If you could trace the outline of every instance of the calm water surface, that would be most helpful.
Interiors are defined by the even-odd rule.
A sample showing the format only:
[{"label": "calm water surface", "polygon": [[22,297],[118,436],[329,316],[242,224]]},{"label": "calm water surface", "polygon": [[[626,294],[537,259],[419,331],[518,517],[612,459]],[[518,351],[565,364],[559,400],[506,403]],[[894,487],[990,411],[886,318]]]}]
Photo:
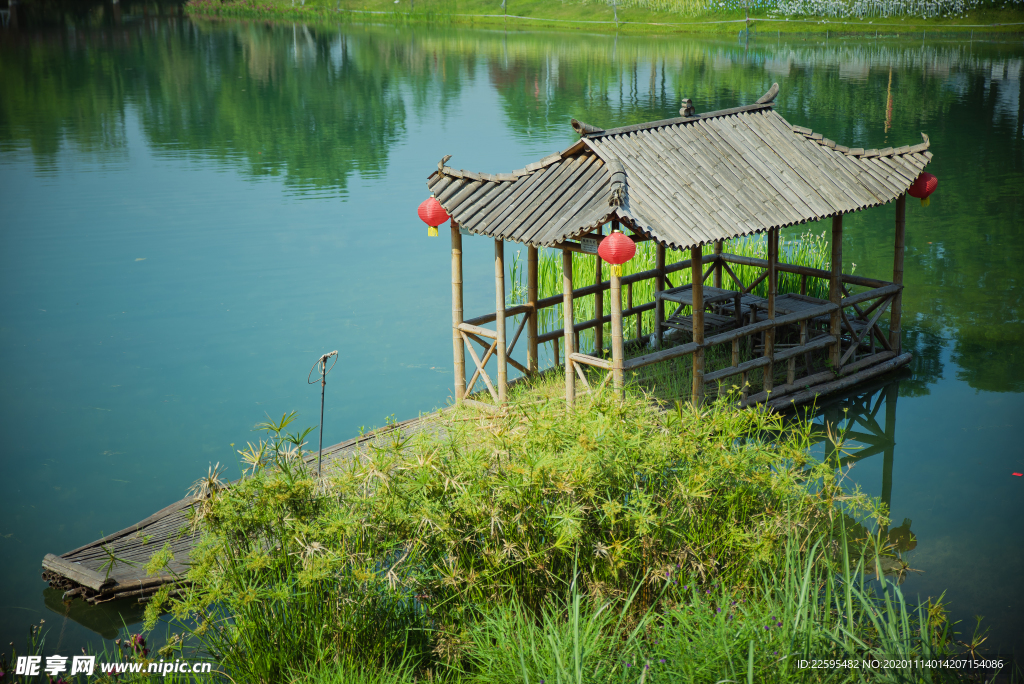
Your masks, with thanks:
[{"label": "calm water surface", "polygon": [[[333,444],[393,415],[401,420],[446,403],[452,385],[448,240],[427,238],[414,210],[426,195],[424,180],[442,155],[451,153],[455,167],[494,172],[513,170],[572,143],[571,116],[607,127],[673,116],[686,96],[702,111],[750,103],[778,80],[781,115],[849,146],[874,147],[917,143],[922,130],[930,134],[940,186],[928,209],[908,201],[904,346],[916,352],[912,376],[895,385],[874,418],[897,446],[858,461],[850,476],[869,493],[891,499],[893,520],[917,537],[904,590],[911,598],[944,595],[968,632],[975,614],[985,615],[994,649],[1024,651],[1024,486],[1020,420],[1024,408],[1022,264],[1024,260],[1024,101],[1020,94],[1023,47],[1020,41],[810,40],[755,36],[750,42],[370,27],[276,26],[146,18],[125,11],[117,25],[107,20],[56,29],[5,31],[0,41],[0,409],[7,425],[0,462],[4,494],[0,533],[0,644],[23,638],[27,626],[44,618],[64,651],[117,633],[118,615],[76,606],[66,622],[59,598],[39,580],[40,560],[117,530],[178,499],[211,462],[230,463],[263,415],[298,410],[303,425],[316,424],[319,394],[305,379],[318,354],[339,348],[342,360],[328,380],[324,441]],[[849,219],[843,256],[857,274],[890,277],[893,210],[885,206]],[[466,240],[467,313],[493,308],[490,241]]]}]

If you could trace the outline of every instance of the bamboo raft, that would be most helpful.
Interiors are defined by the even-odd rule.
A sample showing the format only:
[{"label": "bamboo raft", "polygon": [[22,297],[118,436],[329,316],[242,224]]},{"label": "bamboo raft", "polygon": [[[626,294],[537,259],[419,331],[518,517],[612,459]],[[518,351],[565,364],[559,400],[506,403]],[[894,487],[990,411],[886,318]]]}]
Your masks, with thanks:
[{"label": "bamboo raft", "polygon": [[[165,507],[131,526],[60,555],[48,554],[44,557],[42,578],[52,587],[64,590],[63,600],[79,598],[93,605],[121,599],[134,599],[143,603],[163,585],[180,583],[188,568],[190,551],[198,539],[198,533],[192,528],[189,513],[196,500],[192,497],[186,497]],[[323,470],[328,473],[353,456],[362,445],[398,430],[409,436],[420,432],[429,422],[429,415],[386,426],[324,449]],[[145,566],[153,555],[161,550],[166,543],[170,543],[173,557],[164,574],[147,575]],[[315,469],[317,460],[316,452],[305,455],[305,463]]]}]

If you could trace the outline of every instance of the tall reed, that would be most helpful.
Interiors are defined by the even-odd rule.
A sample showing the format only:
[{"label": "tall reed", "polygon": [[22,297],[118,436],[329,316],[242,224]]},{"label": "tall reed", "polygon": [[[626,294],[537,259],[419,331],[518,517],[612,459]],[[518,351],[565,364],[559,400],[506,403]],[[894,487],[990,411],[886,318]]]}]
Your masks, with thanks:
[{"label": "tall reed", "polygon": [[[825,233],[816,234],[809,230],[787,240],[785,234],[780,241],[780,260],[787,263],[828,270],[830,266],[829,243]],[[545,298],[563,293],[561,251],[543,249],[538,260],[538,297]],[[598,256],[573,253],[573,287],[577,288],[593,285],[596,281]],[[763,236],[727,241],[723,251],[741,256],[767,259],[767,243]],[[638,243],[636,255],[621,268],[623,276],[654,269],[656,265],[656,248],[652,242]],[[517,252],[510,266],[509,278],[512,299],[516,304],[525,301],[526,293],[524,268]],[[539,327],[542,334],[562,327],[562,304],[540,311]],[[595,315],[596,296],[586,296],[573,301],[575,321],[591,320]],[[655,285],[652,279],[633,284],[633,305],[637,306],[654,301]],[[801,278],[796,274],[779,272],[779,293],[800,292]],[[733,264],[731,268],[744,284],[749,284],[760,274],[761,269]],[[828,286],[826,281],[808,278],[807,295],[828,299]],[[595,354],[596,331],[588,330],[580,334],[580,350]],[[670,274],[669,281],[674,287],[692,282],[689,269]],[[643,335],[650,335],[654,328],[654,311],[641,313]],[[689,258],[689,254],[670,250],[666,255],[666,265]],[[624,325],[627,339],[634,336],[635,319],[631,317]],[[767,297],[767,281],[762,281],[752,292],[757,295]],[[610,292],[603,293],[603,310],[606,316],[610,311]],[[723,285],[728,288],[736,288],[727,272],[723,272]],[[601,278],[606,281],[610,278],[609,265],[602,263]],[[605,345],[610,343],[610,326],[605,325]],[[713,246],[707,245],[703,253],[712,254]],[[625,309],[626,288],[622,288]]]}]

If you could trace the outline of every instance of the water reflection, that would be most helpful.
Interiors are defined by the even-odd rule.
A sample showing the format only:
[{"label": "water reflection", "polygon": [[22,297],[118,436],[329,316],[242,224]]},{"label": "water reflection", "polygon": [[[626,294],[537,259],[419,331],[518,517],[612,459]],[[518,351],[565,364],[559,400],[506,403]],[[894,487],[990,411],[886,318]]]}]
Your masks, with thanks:
[{"label": "water reflection", "polygon": [[[823,402],[816,411],[814,427],[815,443],[824,449],[823,458],[832,463],[839,469],[852,467],[856,463],[881,455],[882,459],[880,498],[888,513],[892,510],[893,473],[896,445],[897,405],[901,390],[901,383],[910,379],[911,373],[903,371],[894,379],[885,379],[859,387],[853,392]],[[887,544],[886,554],[880,561],[883,573],[894,576],[900,585],[904,582],[910,569],[901,554],[917,548],[917,538],[911,529],[913,520],[905,517],[899,526],[886,525],[880,531]],[[854,520],[847,517],[848,528],[856,529],[855,536],[873,534]]]}]

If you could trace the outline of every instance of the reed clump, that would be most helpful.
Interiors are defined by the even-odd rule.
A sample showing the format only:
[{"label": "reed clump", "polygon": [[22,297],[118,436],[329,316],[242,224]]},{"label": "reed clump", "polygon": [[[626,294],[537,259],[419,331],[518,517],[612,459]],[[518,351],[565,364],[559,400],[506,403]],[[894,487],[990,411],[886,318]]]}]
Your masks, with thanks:
[{"label": "reed clump", "polygon": [[[787,263],[826,270],[830,268],[829,241],[824,233],[816,234],[808,229],[797,235],[783,235],[780,244],[780,260]],[[544,249],[538,257],[538,295],[541,299],[562,293],[562,272],[561,251]],[[591,286],[597,281],[596,256],[573,253],[573,288]],[[638,243],[634,258],[622,266],[622,275],[626,276],[656,268],[656,248],[653,242]],[[724,247],[725,251],[740,256],[767,259],[767,243],[763,236],[729,240]],[[525,269],[518,253],[513,256],[509,275],[512,302],[518,304],[526,301]],[[562,327],[562,305],[541,310],[537,323],[542,334]],[[654,302],[655,286],[653,279],[632,285],[632,301],[635,306]],[[595,296],[585,296],[573,302],[575,321],[593,319],[595,310]],[[801,292],[801,276],[792,273],[778,272],[778,294]],[[752,266],[730,265],[733,271],[745,285],[755,281],[762,270]],[[806,295],[828,299],[827,282],[819,279],[808,279]],[[592,329],[580,333],[581,350],[591,353],[599,353],[594,348],[596,336]],[[669,281],[674,287],[691,283],[689,268],[669,274]],[[653,333],[655,321],[653,310],[642,313],[641,331],[646,335]],[[666,265],[690,258],[688,253],[669,250],[666,255]],[[751,292],[767,298],[767,281],[762,281]],[[606,315],[611,309],[610,292],[603,293],[603,310]],[[723,274],[723,286],[734,290],[737,286],[728,274]],[[610,279],[609,265],[602,263],[601,277],[605,282]],[[635,319],[631,316],[624,326],[631,332],[635,327]],[[605,345],[611,338],[610,325],[606,325],[604,335]],[[704,248],[705,255],[713,253],[713,244]],[[622,288],[624,301],[627,288]]]},{"label": "reed clump", "polygon": [[[303,435],[285,433],[291,417],[261,425],[268,437],[242,451],[247,475],[227,488],[209,488],[194,510],[204,538],[193,553],[187,594],[171,600],[164,593],[149,605],[149,621],[168,608],[235,681],[280,682],[313,670],[329,682],[340,666],[348,674],[389,662],[410,677],[535,682],[560,658],[591,659],[572,681],[612,681],[625,673],[621,657],[638,667],[684,662],[698,647],[721,654],[721,663],[746,661],[747,642],[736,657],[736,640],[691,645],[690,616],[724,607],[751,634],[764,605],[775,606],[794,569],[818,574],[782,623],[797,625],[812,603],[820,616],[833,616],[818,600],[839,549],[831,541],[838,524],[850,514],[878,523],[884,513],[858,492],[843,492],[832,465],[809,462],[810,426],[806,423],[784,424],[776,413],[737,410],[726,400],[698,409],[681,404],[663,413],[641,392],[588,394],[570,411],[555,391],[561,380],[549,377],[514,387],[508,407],[497,413],[461,406],[430,416],[418,432],[383,431],[345,462],[333,462],[320,477],[301,448]],[[755,668],[794,671],[758,651]],[[862,557],[868,535],[861,533],[854,559]]]}]

